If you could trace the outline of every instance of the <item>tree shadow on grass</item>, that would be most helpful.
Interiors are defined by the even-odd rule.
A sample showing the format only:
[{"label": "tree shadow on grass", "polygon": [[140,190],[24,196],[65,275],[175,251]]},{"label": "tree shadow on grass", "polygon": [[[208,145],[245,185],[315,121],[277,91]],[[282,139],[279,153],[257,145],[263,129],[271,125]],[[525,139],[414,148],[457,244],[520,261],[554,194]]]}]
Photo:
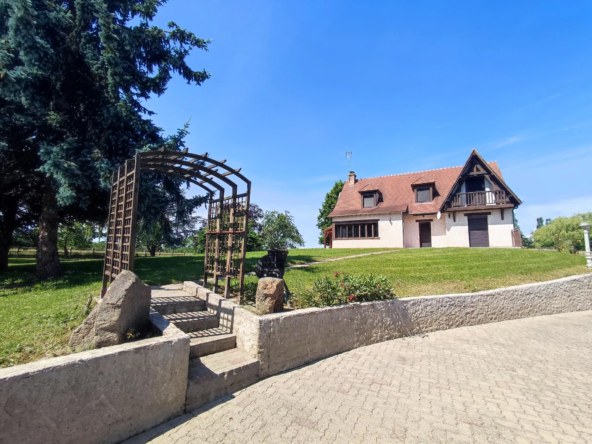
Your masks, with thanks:
[{"label": "tree shadow on grass", "polygon": [[[11,264],[7,271],[0,273],[0,291],[38,287],[56,289],[65,289],[95,284],[100,285],[102,279],[103,259],[89,259],[87,260],[70,260],[62,261],[63,274],[57,278],[44,281],[37,281],[35,274],[35,264]],[[149,285],[162,285],[189,280],[194,280],[203,276],[203,256],[186,256],[164,257],[138,257],[135,261],[135,272],[143,282]]]}]

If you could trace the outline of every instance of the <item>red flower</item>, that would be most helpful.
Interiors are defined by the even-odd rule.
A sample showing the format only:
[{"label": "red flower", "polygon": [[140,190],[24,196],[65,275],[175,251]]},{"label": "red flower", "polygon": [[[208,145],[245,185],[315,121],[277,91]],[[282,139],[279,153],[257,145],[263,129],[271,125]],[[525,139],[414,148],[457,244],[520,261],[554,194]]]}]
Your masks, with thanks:
[{"label": "red flower", "polygon": [[379,285],[378,284],[377,289],[380,289],[382,287]]},{"label": "red flower", "polygon": [[340,284],[342,288],[343,288],[346,286],[342,283]]},{"label": "red flower", "polygon": [[398,286],[401,284],[399,283],[395,284]]},{"label": "red flower", "polygon": [[352,293],[348,298],[350,302],[354,300],[355,297]]},{"label": "red flower", "polygon": [[343,275],[346,273],[342,272],[342,276]]},{"label": "red flower", "polygon": [[339,275],[339,273],[337,272],[333,275],[336,277],[340,276]]}]

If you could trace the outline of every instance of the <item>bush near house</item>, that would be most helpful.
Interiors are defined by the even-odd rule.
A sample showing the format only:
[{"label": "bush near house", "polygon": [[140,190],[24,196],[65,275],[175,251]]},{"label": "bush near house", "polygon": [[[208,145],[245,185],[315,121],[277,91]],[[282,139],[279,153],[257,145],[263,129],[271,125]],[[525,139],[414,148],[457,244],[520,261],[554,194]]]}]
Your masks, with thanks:
[{"label": "bush near house", "polygon": [[291,299],[291,305],[296,308],[321,307],[339,305],[357,302],[368,302],[396,298],[394,287],[386,277],[371,274],[367,275],[354,275],[336,272],[333,277],[327,277],[316,280],[311,287],[307,288],[302,294],[295,296]]}]

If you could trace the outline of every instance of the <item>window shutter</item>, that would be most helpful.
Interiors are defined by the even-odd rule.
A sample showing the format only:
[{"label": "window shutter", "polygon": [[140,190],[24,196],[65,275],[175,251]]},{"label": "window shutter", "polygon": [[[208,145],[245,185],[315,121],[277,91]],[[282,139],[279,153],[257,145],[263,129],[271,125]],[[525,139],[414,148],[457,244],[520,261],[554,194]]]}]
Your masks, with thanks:
[{"label": "window shutter", "polygon": [[428,188],[419,188],[421,189],[417,189],[417,202],[429,202],[430,200],[430,189]]},{"label": "window shutter", "polygon": [[369,194],[371,195],[364,195],[363,200],[363,207],[366,208],[371,208],[375,206],[374,203],[375,198],[373,194]]}]

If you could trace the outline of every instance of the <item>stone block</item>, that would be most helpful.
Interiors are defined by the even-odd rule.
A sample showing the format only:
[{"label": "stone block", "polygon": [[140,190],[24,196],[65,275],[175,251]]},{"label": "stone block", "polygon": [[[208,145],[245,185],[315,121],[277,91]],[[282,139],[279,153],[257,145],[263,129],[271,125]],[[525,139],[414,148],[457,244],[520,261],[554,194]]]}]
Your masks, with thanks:
[{"label": "stone block", "polygon": [[256,294],[256,310],[261,314],[277,313],[283,310],[283,305],[284,283],[283,279],[267,277],[269,278],[262,278],[259,280]]},{"label": "stone block", "polygon": [[148,326],[150,309],[151,293],[150,287],[146,285],[133,273],[129,271],[123,271],[111,284],[102,300],[92,311],[85,321],[73,333],[70,339],[69,346],[76,348],[98,348],[122,344],[126,339],[126,334],[130,331],[141,332]]}]

